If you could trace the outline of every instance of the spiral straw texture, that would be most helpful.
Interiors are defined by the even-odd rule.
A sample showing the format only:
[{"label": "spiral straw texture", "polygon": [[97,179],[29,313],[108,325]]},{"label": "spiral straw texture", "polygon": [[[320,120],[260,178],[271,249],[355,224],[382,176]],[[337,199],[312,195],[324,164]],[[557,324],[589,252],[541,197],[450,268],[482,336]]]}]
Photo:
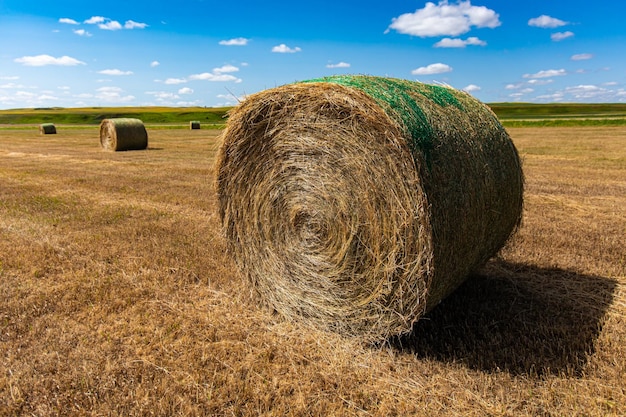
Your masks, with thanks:
[{"label": "spiral straw texture", "polygon": [[337,76],[283,86],[252,95],[231,112],[217,162],[217,184],[220,213],[230,253],[262,301],[289,319],[304,321],[316,327],[374,341],[410,331],[414,322],[462,283],[471,271],[481,266],[501,248],[519,224],[522,209],[523,177],[516,148],[494,115],[486,106],[464,93],[448,88],[395,79],[363,76]]}]

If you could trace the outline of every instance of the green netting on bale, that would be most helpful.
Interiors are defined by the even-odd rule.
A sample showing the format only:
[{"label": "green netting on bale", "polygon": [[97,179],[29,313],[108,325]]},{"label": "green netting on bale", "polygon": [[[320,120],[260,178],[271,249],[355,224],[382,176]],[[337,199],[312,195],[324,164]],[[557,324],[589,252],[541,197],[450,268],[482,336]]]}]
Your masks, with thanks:
[{"label": "green netting on bale", "polygon": [[413,151],[420,150],[424,153],[427,159],[429,152],[433,145],[433,130],[427,117],[414,96],[420,95],[442,107],[453,106],[460,110],[464,110],[463,104],[458,100],[451,88],[441,86],[425,84],[399,79],[359,75],[338,75],[303,81],[304,83],[319,82],[333,83],[357,89],[369,95],[385,112],[389,116],[401,125],[411,139],[410,147]]}]

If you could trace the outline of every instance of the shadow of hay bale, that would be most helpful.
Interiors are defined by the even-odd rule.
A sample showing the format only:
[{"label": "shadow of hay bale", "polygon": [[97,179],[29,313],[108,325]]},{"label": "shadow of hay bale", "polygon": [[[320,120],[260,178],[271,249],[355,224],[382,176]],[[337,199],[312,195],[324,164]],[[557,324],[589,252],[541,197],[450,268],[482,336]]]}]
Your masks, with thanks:
[{"label": "shadow of hay bale", "polygon": [[603,319],[612,301],[617,284],[612,279],[581,274],[561,269],[545,269],[533,266],[509,263],[500,260],[491,262],[479,273],[472,276],[454,293],[414,325],[410,333],[389,341],[393,347],[420,357],[464,364],[470,368],[485,371],[506,371],[516,375],[540,376],[550,374],[580,375],[589,357],[595,350],[595,342],[602,328]]}]

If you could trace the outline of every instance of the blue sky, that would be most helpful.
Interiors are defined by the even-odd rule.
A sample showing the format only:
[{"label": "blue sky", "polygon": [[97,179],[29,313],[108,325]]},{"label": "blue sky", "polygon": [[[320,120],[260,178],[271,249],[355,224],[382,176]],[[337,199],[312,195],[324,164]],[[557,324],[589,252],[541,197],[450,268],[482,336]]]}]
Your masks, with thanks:
[{"label": "blue sky", "polygon": [[282,1],[140,0],[93,2],[73,0],[42,1],[0,0],[0,108],[122,106],[230,106],[250,94],[291,82],[335,74],[363,74],[388,76],[431,83],[442,83],[465,90],[484,102],[626,102],[626,1],[497,0],[437,1],[388,0],[384,1]]}]

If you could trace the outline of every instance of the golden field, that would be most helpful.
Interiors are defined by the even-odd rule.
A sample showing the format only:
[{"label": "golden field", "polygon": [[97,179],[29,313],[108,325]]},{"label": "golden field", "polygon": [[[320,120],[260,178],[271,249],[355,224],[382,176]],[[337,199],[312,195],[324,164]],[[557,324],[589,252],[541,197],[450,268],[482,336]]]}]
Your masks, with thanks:
[{"label": "golden field", "polygon": [[508,128],[522,158],[526,180],[523,226],[504,251],[413,327],[412,333],[376,347],[288,322],[259,305],[228,256],[218,220],[213,168],[220,130],[149,129],[149,150],[111,153],[100,149],[97,127],[59,128],[57,135],[39,135],[35,127],[0,129],[0,416],[206,416],[617,416],[626,414],[626,129],[619,127]]}]

